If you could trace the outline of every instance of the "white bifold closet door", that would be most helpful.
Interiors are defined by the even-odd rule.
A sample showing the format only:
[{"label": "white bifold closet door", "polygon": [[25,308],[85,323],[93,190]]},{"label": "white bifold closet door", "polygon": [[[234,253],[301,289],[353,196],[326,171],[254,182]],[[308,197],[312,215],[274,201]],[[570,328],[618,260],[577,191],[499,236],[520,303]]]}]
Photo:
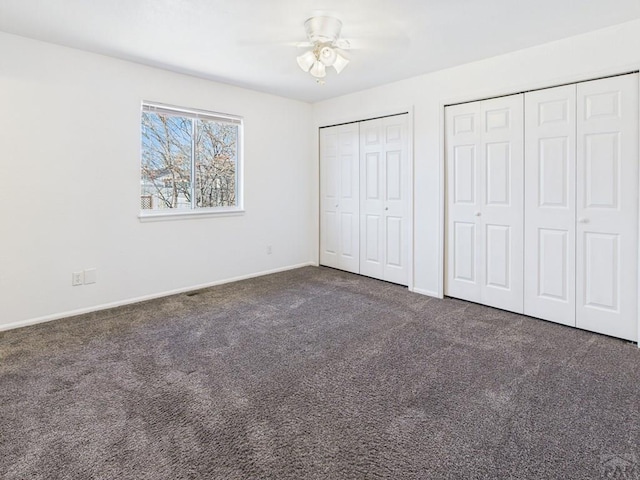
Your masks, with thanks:
[{"label": "white bifold closet door", "polygon": [[530,92],[525,95],[525,135],[526,139],[525,156],[525,247],[524,314],[568,325],[575,326],[576,210],[576,84]]},{"label": "white bifold closet door", "polygon": [[581,328],[631,340],[637,340],[638,204],[638,74],[581,83],[577,85],[577,200],[576,325]]},{"label": "white bifold closet door", "polygon": [[409,157],[408,115],[404,114],[320,129],[320,264],[407,286],[409,279],[410,185],[411,177]]},{"label": "white bifold closet door", "polygon": [[523,110],[521,95],[464,104],[446,108],[447,222],[445,294],[629,340],[638,340],[638,102],[638,74],[630,74],[525,93]]},{"label": "white bifold closet door", "polygon": [[320,129],[320,190],[321,194],[320,205],[320,264],[359,274],[359,235],[360,231],[359,212],[359,127],[357,123]]},{"label": "white bifold closet door", "polygon": [[518,94],[494,99],[446,107],[446,162],[447,190],[446,273],[445,294],[451,296],[521,313],[523,312],[523,186],[523,94]]},{"label": "white bifold closet door", "polygon": [[525,314],[630,340],[637,340],[638,186],[638,75],[632,74],[543,90],[525,94],[526,125],[525,276]]},{"label": "white bifold closet door", "polygon": [[410,182],[408,142],[408,115],[405,114],[360,122],[360,190],[361,194],[360,211],[360,273],[365,275],[407,286],[409,277],[409,232]]}]

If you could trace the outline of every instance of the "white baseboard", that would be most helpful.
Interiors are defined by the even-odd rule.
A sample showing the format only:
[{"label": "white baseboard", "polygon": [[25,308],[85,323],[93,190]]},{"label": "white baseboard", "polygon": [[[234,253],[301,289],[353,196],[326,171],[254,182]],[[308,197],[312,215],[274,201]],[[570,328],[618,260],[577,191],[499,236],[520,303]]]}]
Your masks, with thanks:
[{"label": "white baseboard", "polygon": [[433,291],[424,289],[416,288],[414,287],[412,291],[419,294],[423,295],[437,298],[441,299],[444,297],[440,295],[439,296],[438,292]]},{"label": "white baseboard", "polygon": [[318,266],[313,262],[307,262],[299,264],[244,275],[193,286],[162,292],[94,306],[54,314],[5,324],[0,324],[0,331],[4,331],[28,326],[60,319],[117,307],[168,296],[206,288],[214,286],[267,275],[309,266]]}]

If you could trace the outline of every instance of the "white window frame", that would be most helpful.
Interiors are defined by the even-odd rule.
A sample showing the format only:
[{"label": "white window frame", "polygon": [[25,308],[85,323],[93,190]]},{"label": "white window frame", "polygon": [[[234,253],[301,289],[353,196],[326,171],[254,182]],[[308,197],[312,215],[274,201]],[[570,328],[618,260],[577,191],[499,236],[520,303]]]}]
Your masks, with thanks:
[{"label": "white window frame", "polygon": [[[192,197],[192,205],[190,209],[164,209],[160,210],[140,209],[138,217],[141,221],[151,221],[181,219],[196,217],[231,216],[241,215],[245,212],[243,203],[244,193],[243,171],[244,159],[244,126],[243,117],[222,113],[182,107],[147,101],[142,101],[141,113],[146,112],[179,116],[195,119],[200,119],[233,124],[238,126],[238,134],[236,142],[236,205],[232,207],[195,207],[195,193]],[[192,147],[191,170],[191,187],[195,189],[195,148]],[[139,157],[141,169],[142,167],[142,145]],[[196,136],[192,135],[192,143]],[[142,178],[142,172],[140,168],[140,178]],[[142,130],[139,137],[142,138]]]}]

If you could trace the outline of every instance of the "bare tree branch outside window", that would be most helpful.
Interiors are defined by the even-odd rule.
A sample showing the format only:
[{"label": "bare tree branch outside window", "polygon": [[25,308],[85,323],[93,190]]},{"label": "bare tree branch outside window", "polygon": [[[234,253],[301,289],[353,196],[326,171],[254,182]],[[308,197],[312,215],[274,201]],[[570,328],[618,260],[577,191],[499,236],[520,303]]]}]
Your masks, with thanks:
[{"label": "bare tree branch outside window", "polygon": [[142,135],[141,189],[141,209],[146,210],[232,207],[237,206],[237,172],[239,125],[213,120],[143,110],[141,119]]},{"label": "bare tree branch outside window", "polygon": [[237,129],[236,125],[223,124],[199,119],[196,125],[196,160],[195,164],[196,172],[196,205],[201,208],[225,206],[234,206],[236,202],[236,157]]}]

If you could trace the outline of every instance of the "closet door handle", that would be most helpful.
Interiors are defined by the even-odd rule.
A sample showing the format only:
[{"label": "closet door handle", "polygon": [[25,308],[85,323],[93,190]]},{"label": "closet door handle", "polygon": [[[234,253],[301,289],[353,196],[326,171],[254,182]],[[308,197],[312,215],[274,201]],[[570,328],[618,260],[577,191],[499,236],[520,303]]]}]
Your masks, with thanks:
[{"label": "closet door handle", "polygon": [[481,216],[481,212],[476,212],[475,211],[474,216],[479,217]]},{"label": "closet door handle", "polygon": [[578,221],[578,223],[585,224],[589,223],[589,219],[585,218],[579,218]]}]

